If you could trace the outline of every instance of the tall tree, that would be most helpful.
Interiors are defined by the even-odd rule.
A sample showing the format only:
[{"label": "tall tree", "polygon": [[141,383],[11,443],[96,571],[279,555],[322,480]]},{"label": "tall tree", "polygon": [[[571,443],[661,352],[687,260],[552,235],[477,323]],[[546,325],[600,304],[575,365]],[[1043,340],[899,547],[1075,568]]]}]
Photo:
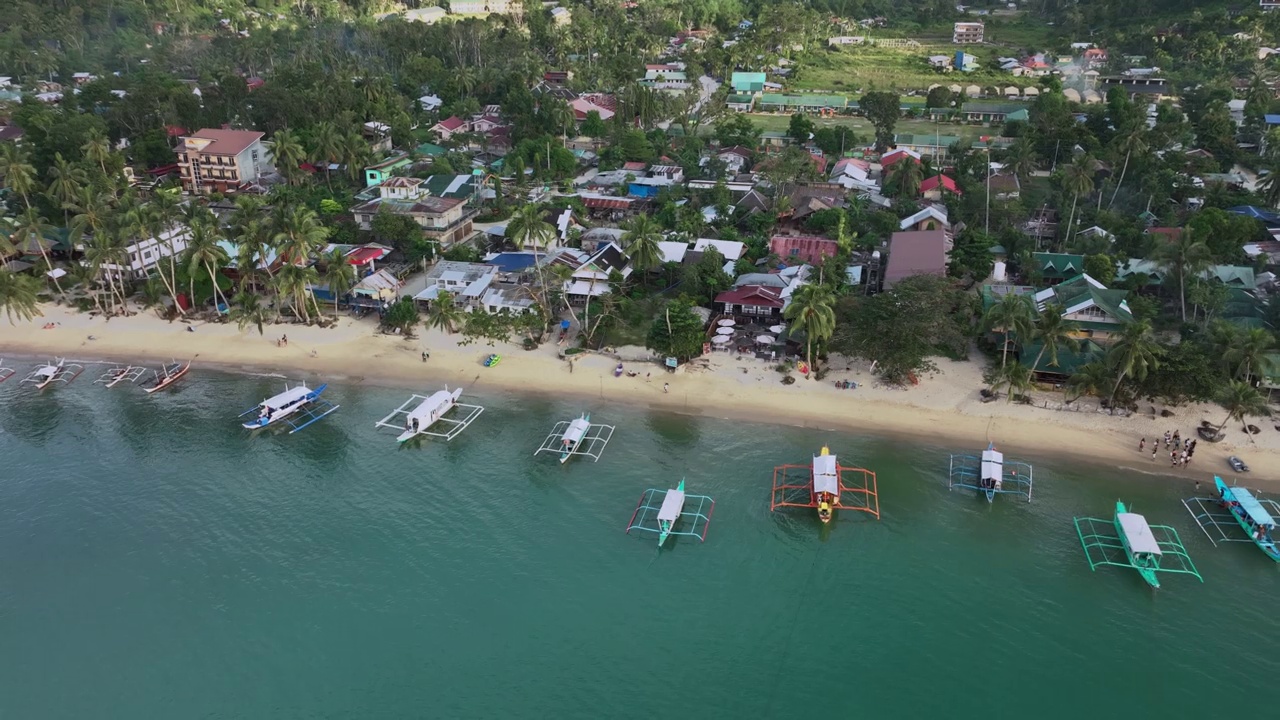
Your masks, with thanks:
[{"label": "tall tree", "polygon": [[40,289],[40,282],[30,275],[14,273],[0,268],[0,305],[4,310],[10,324],[14,324],[15,317],[22,321],[29,321],[41,315],[38,305],[38,296]]},{"label": "tall tree", "polygon": [[1087,153],[1081,153],[1062,171],[1061,186],[1063,191],[1073,196],[1073,202],[1065,237],[1068,242],[1072,237],[1071,231],[1074,223],[1077,205],[1081,195],[1088,196],[1094,189],[1093,175],[1095,162],[1092,156]]},{"label": "tall tree", "polygon": [[26,248],[26,252],[30,252],[30,247],[34,246],[41,255],[45,264],[46,276],[52,278],[59,293],[65,302],[66,295],[54,270],[49,252],[50,242],[46,236],[54,229],[48,223],[46,219],[37,212],[35,208],[29,207],[17,218],[18,224],[13,233],[15,245],[20,249]]},{"label": "tall tree", "polygon": [[1109,358],[1113,370],[1116,374],[1115,383],[1110,392],[1110,400],[1113,404],[1115,397],[1125,377],[1130,377],[1140,380],[1144,379],[1149,371],[1157,369],[1161,363],[1157,354],[1159,349],[1149,321],[1130,321],[1124,326],[1119,339],[1110,349]]},{"label": "tall tree", "polygon": [[909,201],[917,197],[923,180],[924,170],[921,164],[917,162],[912,157],[908,156],[901,159],[892,166],[888,174],[887,185],[892,188],[896,197]]},{"label": "tall tree", "polygon": [[48,195],[64,208],[64,220],[69,225],[69,211],[67,205],[74,202],[86,180],[85,174],[82,168],[63,158],[62,153],[56,153],[54,161],[47,173],[49,178]]},{"label": "tall tree", "polygon": [[0,180],[4,181],[5,185],[22,198],[24,208],[30,206],[29,196],[34,190],[36,182],[36,172],[28,154],[14,143],[6,143],[0,146]]},{"label": "tall tree", "polygon": [[1031,337],[1034,325],[1035,312],[1029,296],[1011,293],[1006,293],[984,313],[984,324],[989,332],[997,332],[1003,335],[1001,368],[1007,366],[1007,357],[1011,337],[1020,338],[1024,342]]},{"label": "tall tree", "polygon": [[212,293],[215,300],[220,299],[225,306],[228,301],[219,288],[217,270],[229,262],[228,252],[218,244],[219,238],[213,225],[206,222],[197,222],[190,227],[191,232],[185,252],[186,270],[191,282],[192,301],[194,304],[194,279],[198,270],[204,270],[212,285]]},{"label": "tall tree", "polygon": [[662,252],[659,244],[662,237],[659,225],[646,213],[634,217],[624,223],[622,227],[624,231],[620,237],[622,248],[629,259],[634,270],[644,274],[659,267],[662,261]]},{"label": "tall tree", "polygon": [[1058,367],[1058,353],[1060,349],[1076,350],[1080,343],[1072,336],[1073,328],[1065,319],[1066,309],[1057,303],[1046,304],[1037,315],[1031,336],[1033,340],[1041,343],[1041,347],[1034,361],[1029,367],[1033,372],[1038,367],[1042,358],[1047,354],[1049,358],[1049,367]]},{"label": "tall tree", "polygon": [[[1217,426],[1216,433],[1220,435],[1222,430],[1232,419],[1244,423],[1244,418],[1252,416],[1271,416],[1271,410],[1266,400],[1258,390],[1245,381],[1233,380],[1222,391],[1217,402],[1229,411],[1221,424]],[[1247,426],[1242,429],[1248,434]]]},{"label": "tall tree", "polygon": [[295,184],[301,173],[300,166],[306,159],[306,153],[298,136],[294,131],[285,128],[277,131],[272,136],[273,142],[272,153],[277,168],[284,176],[289,184]]},{"label": "tall tree", "polygon": [[[813,369],[812,351],[815,341],[821,345],[830,339],[835,329],[834,297],[829,288],[823,284],[804,284],[793,293],[791,301],[783,315],[792,322],[792,329],[801,331],[805,334],[806,344],[806,357],[809,367]],[[810,376],[816,378],[816,368],[814,374]]]},{"label": "tall tree", "polygon": [[456,331],[465,314],[462,308],[458,306],[452,293],[445,291],[441,291],[428,307],[426,322],[427,326],[444,330],[452,335]]},{"label": "tall tree", "polygon": [[875,139],[876,149],[882,153],[894,143],[894,129],[896,122],[900,115],[900,99],[897,93],[875,91],[864,94],[859,101],[859,107],[875,128]]},{"label": "tall tree", "polygon": [[236,322],[239,330],[243,331],[251,325],[258,329],[260,336],[264,334],[264,327],[267,323],[270,316],[269,310],[263,305],[260,297],[256,294],[242,290],[233,297],[233,305],[229,314],[230,319]]},{"label": "tall tree", "polygon": [[1276,345],[1275,337],[1270,330],[1262,328],[1251,328],[1235,335],[1231,344],[1223,355],[1224,362],[1233,368],[1233,377],[1247,382],[1255,375],[1265,375],[1272,370],[1270,356]]},{"label": "tall tree", "polygon": [[1164,242],[1155,248],[1154,256],[1159,265],[1177,277],[1179,292],[1181,320],[1186,323],[1186,287],[1188,278],[1197,276],[1208,267],[1211,260],[1210,250],[1204,242],[1197,239],[1191,227],[1184,227],[1173,241]]},{"label": "tall tree", "polygon": [[98,165],[103,175],[107,176],[106,163],[111,155],[111,151],[109,142],[105,135],[98,129],[93,129],[80,149],[84,154],[85,159]]},{"label": "tall tree", "polygon": [[1120,146],[1125,153],[1123,168],[1112,197],[1108,204],[1108,210],[1113,205],[1123,184],[1132,154],[1143,154],[1147,148],[1144,138],[1143,128],[1138,126],[1122,139]]},{"label": "tall tree", "polygon": [[324,257],[324,269],[323,278],[334,300],[334,311],[336,316],[340,298],[346,295],[357,282],[355,268],[348,262],[341,249],[335,249]]}]

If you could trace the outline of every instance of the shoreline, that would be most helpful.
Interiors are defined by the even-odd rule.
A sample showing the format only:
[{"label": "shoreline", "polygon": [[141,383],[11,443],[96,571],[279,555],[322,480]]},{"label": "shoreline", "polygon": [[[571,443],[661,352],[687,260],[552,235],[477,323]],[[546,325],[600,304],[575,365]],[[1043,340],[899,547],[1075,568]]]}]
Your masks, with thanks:
[{"label": "shoreline", "polygon": [[[268,336],[259,336],[253,327],[242,333],[232,324],[201,324],[164,321],[149,312],[109,321],[59,307],[45,307],[46,318],[4,329],[0,355],[16,372],[11,382],[18,382],[31,365],[52,355],[82,362],[164,362],[195,357],[194,367],[252,374],[323,375],[330,383],[409,387],[428,382],[537,395],[574,396],[685,415],[920,440],[973,453],[992,440],[1008,454],[1026,453],[1192,482],[1214,474],[1280,490],[1280,448],[1280,434],[1266,429],[1239,447],[1233,442],[1248,437],[1228,424],[1226,440],[1218,444],[1200,443],[1190,468],[1165,466],[1168,456],[1137,454],[1137,438],[1153,439],[1174,428],[1189,436],[1202,417],[1218,423],[1225,412],[1215,406],[1176,407],[1173,419],[1140,415],[1124,418],[1088,412],[1064,412],[1002,402],[983,404],[978,398],[982,370],[980,362],[938,361],[939,371],[906,389],[877,386],[866,365],[835,359],[829,377],[821,382],[799,379],[788,387],[768,362],[716,353],[705,369],[686,367],[672,375],[656,365],[623,362],[643,375],[614,377],[615,359],[593,353],[575,357],[572,372],[550,343],[530,352],[516,345],[455,345],[458,337],[431,330],[410,341],[377,333],[373,321],[344,317],[331,329],[290,325],[270,326]],[[1225,458],[1239,453],[1253,471],[1243,476],[1230,473]],[[503,356],[497,367],[484,368],[481,359],[493,351]],[[857,380],[857,390],[837,389],[834,380]],[[291,335],[288,346],[277,347],[275,333]],[[429,350],[431,359],[424,364],[419,353]],[[54,329],[42,329],[46,322],[59,323]]]}]

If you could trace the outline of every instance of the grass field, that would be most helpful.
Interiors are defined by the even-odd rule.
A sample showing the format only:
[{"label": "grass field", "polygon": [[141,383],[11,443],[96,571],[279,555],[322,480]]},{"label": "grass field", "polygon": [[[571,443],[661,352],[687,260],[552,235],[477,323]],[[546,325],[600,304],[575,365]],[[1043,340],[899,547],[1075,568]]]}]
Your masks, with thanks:
[{"label": "grass field", "polygon": [[[983,127],[978,125],[961,125],[946,123],[937,124],[927,120],[899,119],[895,125],[895,132],[929,135],[936,134],[957,136],[970,140],[985,135],[999,134],[1000,128]],[[863,117],[845,117],[825,118],[809,115],[809,119],[818,127],[841,125],[853,128],[868,141],[874,134],[874,127]],[[748,116],[763,131],[786,132],[789,126],[790,115],[753,113]]]}]

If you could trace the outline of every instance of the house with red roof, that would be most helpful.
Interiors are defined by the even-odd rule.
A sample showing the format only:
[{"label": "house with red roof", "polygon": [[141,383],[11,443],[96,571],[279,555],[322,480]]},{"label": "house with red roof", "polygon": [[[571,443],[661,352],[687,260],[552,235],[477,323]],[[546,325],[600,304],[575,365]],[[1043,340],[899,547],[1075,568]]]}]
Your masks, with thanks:
[{"label": "house with red roof", "polygon": [[267,149],[261,142],[265,134],[260,131],[206,128],[180,137],[176,150],[183,190],[192,194],[233,193],[256,181],[269,168],[270,158]]},{"label": "house with red roof", "polygon": [[457,134],[465,133],[470,131],[470,126],[468,122],[456,116],[452,116],[438,122],[430,128],[430,131],[436,135],[441,141],[447,141]]},{"label": "house with red roof", "polygon": [[824,258],[833,257],[838,253],[838,243],[834,240],[819,236],[773,236],[770,241],[770,252],[775,255],[784,263],[788,265],[796,265],[801,263],[814,264],[820,263]]},{"label": "house with red roof", "polygon": [[921,156],[916,152],[903,148],[894,148],[883,154],[880,159],[880,164],[882,168],[886,170],[896,163],[906,158],[910,158],[918,165],[921,161]]},{"label": "house with red roof", "polygon": [[781,289],[760,285],[745,285],[717,294],[713,301],[713,311],[724,314],[757,318],[780,318],[785,304]]},{"label": "house with red roof", "polygon": [[944,192],[956,195],[962,195],[962,193],[953,179],[945,175],[940,174],[932,177],[928,178],[921,182],[919,192],[924,199],[932,201],[941,201]]}]

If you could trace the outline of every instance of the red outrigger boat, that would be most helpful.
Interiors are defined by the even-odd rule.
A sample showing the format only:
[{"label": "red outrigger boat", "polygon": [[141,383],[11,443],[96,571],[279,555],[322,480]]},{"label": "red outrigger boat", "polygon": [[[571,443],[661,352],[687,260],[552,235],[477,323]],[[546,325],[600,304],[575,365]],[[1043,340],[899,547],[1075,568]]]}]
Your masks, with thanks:
[{"label": "red outrigger boat", "polygon": [[144,387],[145,392],[149,394],[164,389],[183,377],[189,370],[192,362],[189,360],[184,364],[175,361],[156,372],[154,380]]}]

